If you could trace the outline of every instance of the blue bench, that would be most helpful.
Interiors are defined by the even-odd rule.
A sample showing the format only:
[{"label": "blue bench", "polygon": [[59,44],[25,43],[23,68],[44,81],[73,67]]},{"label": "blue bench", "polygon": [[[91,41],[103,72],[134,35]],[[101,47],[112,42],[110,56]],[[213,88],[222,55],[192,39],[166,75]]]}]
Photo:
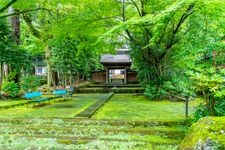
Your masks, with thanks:
[{"label": "blue bench", "polygon": [[54,89],[53,94],[57,96],[54,98],[62,98],[63,99],[67,97],[67,91],[63,89],[59,90],[55,90]]},{"label": "blue bench", "polygon": [[73,86],[72,88],[66,89],[55,90],[54,89],[53,94],[57,96],[54,98],[61,98],[63,100],[68,98],[69,97],[73,98],[72,97],[74,89]]},{"label": "blue bench", "polygon": [[40,105],[40,103],[45,101],[48,100],[49,100],[49,104],[50,103],[50,99],[46,98],[42,98],[41,95],[42,97],[42,93],[40,92],[32,92],[28,93],[25,93],[24,98],[29,99],[28,103],[27,104],[27,108],[29,103],[33,103],[33,107],[35,103],[39,103]]},{"label": "blue bench", "polygon": [[71,99],[75,91],[75,87],[73,86],[67,86],[65,87],[67,91],[67,96],[69,97],[70,95]]}]

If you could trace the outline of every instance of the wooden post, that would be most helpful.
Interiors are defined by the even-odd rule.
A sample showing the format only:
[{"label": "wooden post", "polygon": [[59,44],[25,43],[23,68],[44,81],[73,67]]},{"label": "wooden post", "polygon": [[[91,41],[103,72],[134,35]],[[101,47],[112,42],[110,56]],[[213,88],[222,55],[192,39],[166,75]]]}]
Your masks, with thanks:
[{"label": "wooden post", "polygon": [[4,66],[3,62],[0,62],[0,96],[1,94],[2,88],[3,78],[4,70]]},{"label": "wooden post", "polygon": [[106,69],[106,83],[109,83],[109,70],[107,66]]},{"label": "wooden post", "polygon": [[185,100],[185,113],[186,119],[188,116],[188,104],[189,100],[188,95]]},{"label": "wooden post", "polygon": [[126,85],[127,81],[127,67],[125,67],[124,70],[124,82]]}]

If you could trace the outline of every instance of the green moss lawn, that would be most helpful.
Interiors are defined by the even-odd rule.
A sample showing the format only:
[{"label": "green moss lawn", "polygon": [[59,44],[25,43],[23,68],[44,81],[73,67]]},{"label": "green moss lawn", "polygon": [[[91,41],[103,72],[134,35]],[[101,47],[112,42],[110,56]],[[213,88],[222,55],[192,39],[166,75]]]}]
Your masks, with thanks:
[{"label": "green moss lawn", "polygon": [[[6,109],[0,109],[0,117],[74,117],[74,116],[88,107],[106,95],[104,94],[74,94],[74,96],[72,100],[68,100],[63,102],[58,101],[54,102],[52,99],[50,105],[48,105],[37,107],[31,107],[34,105],[30,104],[29,103],[29,108],[28,108],[24,105],[14,107]],[[13,103],[20,103],[25,102],[24,100],[20,100],[14,101],[8,100],[10,101],[1,101],[2,104],[0,106],[2,105],[7,106],[5,105],[10,105]]]},{"label": "green moss lawn", "polygon": [[[180,102],[162,101],[154,101],[148,100],[145,96],[141,95],[123,94],[116,94],[96,113],[93,117],[93,118],[100,119],[116,119],[137,120],[159,120],[164,121],[164,120],[168,121],[173,120],[180,120],[185,118],[185,104],[184,102]],[[193,114],[194,111],[196,106],[200,103],[200,100],[192,100],[189,104],[189,114]]]},{"label": "green moss lawn", "polygon": [[19,104],[25,103],[28,101],[26,100],[0,100],[0,107],[5,107]]}]

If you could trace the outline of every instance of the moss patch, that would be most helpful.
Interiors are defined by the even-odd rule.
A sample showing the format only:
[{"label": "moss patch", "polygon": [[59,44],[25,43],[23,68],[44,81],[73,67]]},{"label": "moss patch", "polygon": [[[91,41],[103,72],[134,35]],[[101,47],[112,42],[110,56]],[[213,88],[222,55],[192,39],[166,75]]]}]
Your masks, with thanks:
[{"label": "moss patch", "polygon": [[86,109],[75,116],[76,117],[88,117],[88,118],[92,117],[95,112],[107,101],[112,97],[113,93],[109,93],[111,94],[104,95],[106,96],[104,97],[96,102],[96,103],[93,104]]},{"label": "moss patch", "polygon": [[225,149],[225,117],[207,117],[201,119],[196,123],[192,125],[190,132],[185,138],[182,143],[180,147],[180,149],[184,150],[187,149],[216,149]]},{"label": "moss patch", "polygon": [[[159,120],[163,121],[172,120],[177,121],[185,119],[185,103],[183,102],[172,102],[167,100],[163,101],[154,101],[148,100],[145,96],[141,95],[127,94],[116,94],[93,116],[93,118],[100,119],[119,119],[140,120]],[[195,108],[200,102],[199,100],[189,102],[189,114],[191,114],[194,112]]]},{"label": "moss patch", "polygon": [[87,108],[91,105],[97,101],[101,99],[104,94],[76,94],[71,100],[63,102],[58,101],[54,102],[51,99],[51,104],[40,107],[36,107],[32,108],[32,107],[27,108],[26,106],[18,106],[13,108],[5,109],[0,109],[0,117],[73,117],[80,112]]},{"label": "moss patch", "polygon": [[7,108],[12,107],[18,105],[22,104],[20,105],[27,103],[27,100],[23,100],[19,99],[20,100],[0,100],[0,109],[3,108]]}]

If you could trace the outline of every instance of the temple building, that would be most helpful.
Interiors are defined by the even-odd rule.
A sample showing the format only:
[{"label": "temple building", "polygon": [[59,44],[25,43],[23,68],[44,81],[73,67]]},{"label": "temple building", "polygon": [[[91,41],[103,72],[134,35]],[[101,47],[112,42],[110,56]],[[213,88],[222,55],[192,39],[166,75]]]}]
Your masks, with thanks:
[{"label": "temple building", "polygon": [[95,71],[93,72],[92,77],[92,81],[98,83],[102,83],[113,84],[117,83],[120,84],[133,83],[137,83],[137,75],[135,71],[133,70],[131,70],[132,61],[129,55],[128,56],[129,50],[130,49],[118,49],[116,55],[105,54],[101,56],[101,60],[100,61],[104,68],[103,70]]}]

